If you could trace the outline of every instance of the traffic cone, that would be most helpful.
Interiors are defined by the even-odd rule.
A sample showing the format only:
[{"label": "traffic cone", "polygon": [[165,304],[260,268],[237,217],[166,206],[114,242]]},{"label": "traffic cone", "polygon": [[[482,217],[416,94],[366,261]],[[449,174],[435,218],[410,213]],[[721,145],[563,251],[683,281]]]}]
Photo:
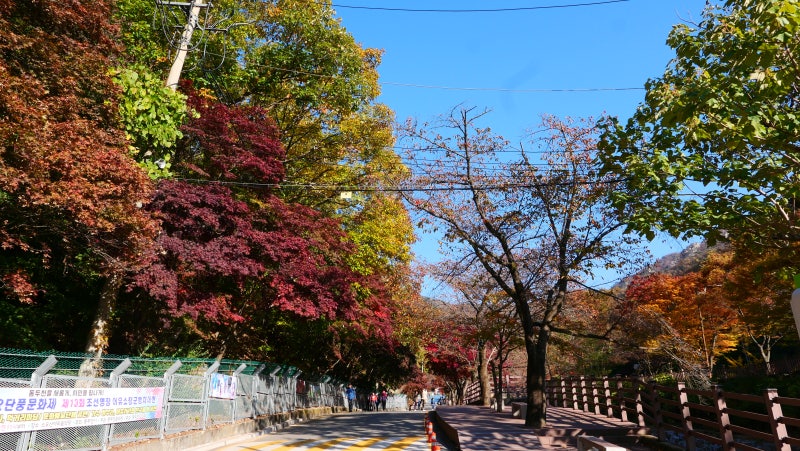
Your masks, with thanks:
[{"label": "traffic cone", "polygon": [[430,432],[428,435],[428,442],[430,443],[434,443],[436,440],[436,435],[434,432]]},{"label": "traffic cone", "polygon": [[441,447],[438,443],[434,442],[432,443],[431,444],[431,451],[441,451]]}]

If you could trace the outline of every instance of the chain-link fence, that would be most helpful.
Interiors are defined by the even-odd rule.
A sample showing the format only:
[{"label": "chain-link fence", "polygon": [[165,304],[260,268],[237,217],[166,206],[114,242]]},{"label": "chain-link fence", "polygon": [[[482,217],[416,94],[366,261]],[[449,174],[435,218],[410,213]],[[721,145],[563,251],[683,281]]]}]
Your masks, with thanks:
[{"label": "chain-link fence", "polygon": [[[107,355],[99,359],[80,353],[40,353],[0,348],[0,451],[58,450],[81,451],[104,450],[113,445],[151,438],[163,438],[166,434],[202,429],[243,419],[288,412],[301,408],[344,405],[342,384],[325,377],[312,381],[299,379],[300,371],[293,367],[249,361],[194,359],[154,359]],[[148,408],[137,408],[138,398],[113,398],[114,389],[149,390],[162,396],[157,401],[161,415],[141,413],[148,418],[120,422],[122,416],[112,416],[120,412],[148,412]],[[46,428],[40,420],[57,417],[68,427]],[[46,399],[59,400],[65,407],[51,405],[52,413],[47,412]],[[101,423],[106,417],[92,420],[92,415],[106,415],[111,419]],[[17,431],[25,421],[36,425]],[[86,410],[91,403],[97,404],[96,410]]]}]

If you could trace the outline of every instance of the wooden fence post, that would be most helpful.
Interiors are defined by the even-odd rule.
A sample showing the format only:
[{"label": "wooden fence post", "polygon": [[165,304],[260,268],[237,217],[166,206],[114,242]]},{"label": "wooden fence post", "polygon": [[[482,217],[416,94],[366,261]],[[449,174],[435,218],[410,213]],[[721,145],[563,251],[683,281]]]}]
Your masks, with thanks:
[{"label": "wooden fence post", "polygon": [[639,427],[645,427],[645,419],[644,414],[643,403],[642,388],[644,384],[638,379],[635,379],[634,382],[636,384],[635,401],[635,406],[637,419],[636,421]]},{"label": "wooden fence post", "polygon": [[600,415],[601,411],[599,393],[597,380],[594,377],[592,380],[592,394],[593,398],[594,412],[596,415]]},{"label": "wooden fence post", "polygon": [[729,416],[726,410],[726,402],[721,387],[715,385],[711,387],[714,394],[715,402],[715,412],[717,416],[717,421],[719,429],[719,434],[723,441],[723,451],[729,451],[732,449],[733,437],[733,433],[729,426],[731,424]]},{"label": "wooden fence post", "polygon": [[777,389],[771,389],[769,388],[764,390],[764,396],[766,409],[768,416],[774,439],[776,450],[781,451],[791,451],[791,445],[783,442],[783,439],[789,436],[786,425],[778,421],[783,415],[781,405],[774,400],[778,397]]},{"label": "wooden fence post", "polygon": [[660,441],[666,441],[666,429],[664,426],[664,420],[663,409],[659,393],[657,389],[657,384],[652,383],[652,389],[654,416],[656,424],[657,437],[658,437]]},{"label": "wooden fence post", "polygon": [[625,401],[624,389],[622,380],[618,378],[617,383],[617,401],[619,406],[620,412],[620,419],[625,422],[627,422],[628,418]]},{"label": "wooden fence post", "polygon": [[573,407],[571,407],[575,410],[580,410],[579,403],[579,391],[577,388],[578,383],[576,378],[571,378],[570,384],[570,388]]},{"label": "wooden fence post", "polygon": [[603,377],[603,384],[605,400],[606,410],[606,414],[609,418],[613,417],[613,405],[611,397],[610,382],[608,377]]},{"label": "wooden fence post", "polygon": [[580,396],[581,410],[585,412],[589,412],[589,400],[587,384],[587,378],[584,376],[580,376]]},{"label": "wooden fence post", "polygon": [[681,409],[681,414],[686,445],[686,451],[696,451],[696,441],[693,432],[693,428],[690,409],[688,403],[688,396],[684,382],[678,382],[677,386],[679,393],[679,398]]},{"label": "wooden fence post", "polygon": [[566,388],[566,381],[562,378],[560,382],[561,387],[560,398],[560,407],[567,407]]}]

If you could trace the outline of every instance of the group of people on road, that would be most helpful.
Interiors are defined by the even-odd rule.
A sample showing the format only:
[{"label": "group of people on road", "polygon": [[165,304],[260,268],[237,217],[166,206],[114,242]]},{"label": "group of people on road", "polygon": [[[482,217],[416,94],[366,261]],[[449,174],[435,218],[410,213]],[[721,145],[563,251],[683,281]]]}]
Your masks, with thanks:
[{"label": "group of people on road", "polygon": [[[361,410],[372,411],[376,412],[381,410],[388,411],[387,402],[389,396],[386,389],[371,392],[367,395],[360,398],[363,409],[359,409],[359,397],[355,388],[350,383],[345,390],[345,397],[347,401],[347,407],[350,412]],[[425,406],[425,399],[422,392],[417,392],[413,401],[409,401],[408,410],[424,410]],[[430,399],[430,406],[442,405],[446,403],[446,397],[439,389],[435,389]]]},{"label": "group of people on road", "polygon": [[[371,411],[387,410],[387,405],[388,395],[387,391],[384,389],[379,392],[372,392],[367,398],[366,410]],[[352,412],[355,407],[358,411],[358,397],[355,389],[350,383],[345,391],[349,411]]]},{"label": "group of people on road", "polygon": [[[409,406],[409,410],[423,410],[425,406],[425,401],[422,394],[418,392],[415,397],[413,401]],[[439,393],[437,389],[431,397],[430,400],[430,407],[434,407],[437,405],[442,405],[446,404],[446,398],[444,394]]]},{"label": "group of people on road", "polygon": [[369,402],[367,408],[370,411],[375,411],[382,410],[386,411],[386,405],[388,397],[386,390],[382,390],[380,393],[372,392],[369,396]]}]

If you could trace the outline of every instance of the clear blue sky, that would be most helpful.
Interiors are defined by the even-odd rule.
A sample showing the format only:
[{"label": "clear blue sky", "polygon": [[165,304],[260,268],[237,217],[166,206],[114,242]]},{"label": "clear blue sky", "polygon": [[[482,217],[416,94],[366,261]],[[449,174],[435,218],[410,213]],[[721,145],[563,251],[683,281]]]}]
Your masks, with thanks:
[{"label": "clear blue sky", "polygon": [[[647,79],[661,76],[674,54],[665,42],[674,24],[699,21],[706,0],[437,0],[333,0],[334,8],[344,27],[364,46],[385,50],[379,70],[382,94],[379,100],[394,110],[399,122],[413,116],[422,122],[447,113],[458,103],[492,110],[484,124],[513,142],[523,141],[527,131],[537,126],[542,114],[582,117],[606,114],[628,117],[642,100]],[[422,236],[414,251],[422,260],[437,260],[435,238]],[[657,256],[681,250],[682,244],[671,240],[653,243],[650,250]],[[427,10],[471,10],[516,9],[512,11],[480,12],[444,12],[398,11],[390,9]]]}]

